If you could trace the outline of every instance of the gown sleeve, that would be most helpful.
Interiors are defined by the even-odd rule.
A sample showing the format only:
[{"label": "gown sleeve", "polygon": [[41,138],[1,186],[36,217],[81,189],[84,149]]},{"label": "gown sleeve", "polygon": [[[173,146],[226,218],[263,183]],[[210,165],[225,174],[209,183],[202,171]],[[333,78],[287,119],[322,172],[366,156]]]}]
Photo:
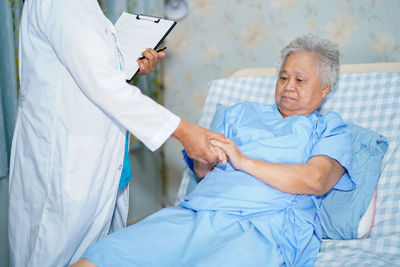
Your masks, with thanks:
[{"label": "gown sleeve", "polygon": [[317,134],[319,141],[317,141],[311,153],[311,157],[317,155],[324,155],[334,159],[345,168],[345,172],[333,188],[337,190],[348,191],[355,189],[355,185],[352,179],[352,135],[347,125],[342,119],[339,114],[332,112],[322,116],[317,123]]}]

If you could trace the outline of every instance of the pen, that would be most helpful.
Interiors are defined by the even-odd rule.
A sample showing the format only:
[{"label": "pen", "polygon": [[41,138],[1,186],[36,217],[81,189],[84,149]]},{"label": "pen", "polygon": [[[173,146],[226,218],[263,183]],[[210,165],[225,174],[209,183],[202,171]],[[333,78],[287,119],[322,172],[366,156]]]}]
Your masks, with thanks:
[{"label": "pen", "polygon": [[[167,47],[163,47],[156,50],[157,53],[165,50]],[[145,57],[143,56],[137,59],[140,60],[145,59]]]}]

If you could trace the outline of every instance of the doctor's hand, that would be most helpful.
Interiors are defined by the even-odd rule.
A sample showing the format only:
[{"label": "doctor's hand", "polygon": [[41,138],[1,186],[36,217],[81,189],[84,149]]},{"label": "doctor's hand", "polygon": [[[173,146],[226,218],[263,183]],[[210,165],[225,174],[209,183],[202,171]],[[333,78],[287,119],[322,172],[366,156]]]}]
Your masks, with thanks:
[{"label": "doctor's hand", "polygon": [[196,160],[193,161],[193,168],[195,173],[199,178],[203,178],[204,177],[216,166],[218,162],[222,162],[220,163],[225,164],[227,163],[227,156],[224,151],[220,148],[216,146],[211,146],[210,148],[217,157],[217,160],[213,162],[205,163],[200,162]]},{"label": "doctor's hand", "polygon": [[214,148],[211,144],[211,140],[217,140],[225,143],[226,137],[219,133],[214,132],[202,127],[187,122],[183,120],[181,120],[178,127],[172,135],[174,137],[182,144],[185,149],[188,156],[201,163],[205,164],[214,163],[214,164],[218,161],[226,161],[226,157],[224,153],[218,147]]},{"label": "doctor's hand", "polygon": [[139,60],[138,58],[139,71],[138,75],[145,75],[151,73],[156,67],[158,63],[159,58],[161,58],[165,57],[165,53],[163,52],[159,52],[157,53],[154,49],[148,48],[142,53],[143,58],[144,57],[146,58]]}]

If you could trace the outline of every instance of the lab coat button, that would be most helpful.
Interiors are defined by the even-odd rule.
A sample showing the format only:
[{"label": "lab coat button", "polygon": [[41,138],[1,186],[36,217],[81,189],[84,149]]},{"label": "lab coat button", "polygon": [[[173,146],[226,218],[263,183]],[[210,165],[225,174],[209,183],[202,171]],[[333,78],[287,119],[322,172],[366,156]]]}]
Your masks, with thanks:
[{"label": "lab coat button", "polygon": [[122,168],[122,165],[119,165],[119,170],[123,169]]}]

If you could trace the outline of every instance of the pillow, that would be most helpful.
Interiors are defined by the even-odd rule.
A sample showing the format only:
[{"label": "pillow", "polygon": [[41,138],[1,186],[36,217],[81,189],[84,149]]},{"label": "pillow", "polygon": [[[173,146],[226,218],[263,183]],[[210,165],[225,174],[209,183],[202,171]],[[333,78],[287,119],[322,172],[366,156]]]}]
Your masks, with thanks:
[{"label": "pillow", "polygon": [[376,207],[376,205],[377,187],[376,187],[372,198],[367,209],[363,215],[359,223],[357,233],[357,238],[364,238],[368,237],[369,234],[372,229],[375,217]]},{"label": "pillow", "polygon": [[[376,188],[381,171],[382,161],[384,155],[388,147],[388,143],[385,137],[377,133],[353,124],[347,124],[353,135],[353,173],[352,178],[356,185],[355,190],[346,192],[344,191],[332,190],[323,196],[321,207],[318,213],[321,222],[323,238],[338,239],[350,239],[367,237],[371,228],[373,221],[375,201],[374,192]],[[369,212],[366,213],[368,207],[371,202]],[[359,223],[362,218],[362,224]],[[362,217],[365,213],[366,217]]]},{"label": "pillow", "polygon": [[[353,174],[352,178],[356,185],[355,189],[351,191],[346,191],[332,190],[323,196],[321,207],[318,213],[322,227],[322,234],[323,238],[338,239],[350,239],[367,237],[372,227],[375,213],[376,188],[381,171],[382,159],[388,147],[388,143],[385,137],[368,129],[352,124],[347,124],[353,136]],[[216,109],[210,128],[222,117],[227,106],[218,103]]]}]

